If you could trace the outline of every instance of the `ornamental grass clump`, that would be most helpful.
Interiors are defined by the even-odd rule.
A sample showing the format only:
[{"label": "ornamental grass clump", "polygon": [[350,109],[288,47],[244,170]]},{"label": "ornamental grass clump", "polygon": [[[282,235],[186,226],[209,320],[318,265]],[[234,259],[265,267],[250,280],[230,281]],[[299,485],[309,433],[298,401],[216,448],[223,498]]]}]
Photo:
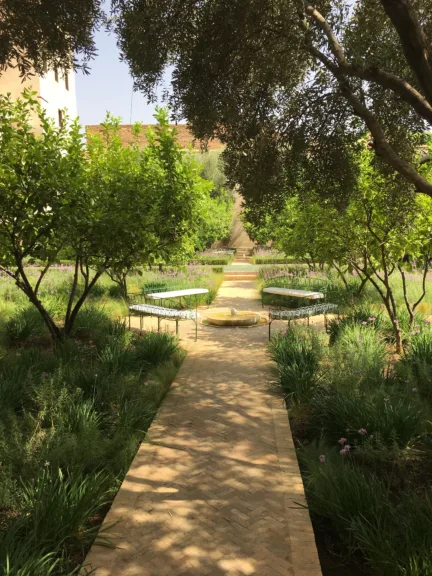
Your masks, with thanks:
[{"label": "ornamental grass clump", "polygon": [[71,575],[75,573],[97,531],[106,510],[106,502],[112,498],[127,470],[183,358],[176,338],[168,334],[151,333],[140,336],[126,329],[123,321],[113,320],[100,310],[84,309],[75,327],[77,336],[43,349],[39,347],[12,348],[0,361],[0,574],[26,576]]},{"label": "ornamental grass clump", "polygon": [[322,354],[321,345],[318,337],[312,329],[303,330],[296,327],[292,327],[275,335],[269,345],[270,356],[276,362],[277,383],[289,400],[293,402],[306,401],[312,396],[319,378],[319,367]]},{"label": "ornamental grass clump", "polygon": [[389,481],[359,466],[348,452],[341,456],[338,450],[321,441],[308,447],[300,453],[304,468],[304,478],[308,499],[308,506],[312,513],[328,519],[338,534],[346,543],[349,555],[360,551],[370,565],[374,573],[384,576],[425,576],[431,573],[432,563],[432,493],[423,491],[417,493],[401,491],[390,492]]},{"label": "ornamental grass clump", "polygon": [[342,327],[337,343],[331,348],[329,357],[330,363],[327,378],[335,388],[369,388],[381,383],[387,366],[387,351],[385,341],[376,330],[374,316],[367,321],[363,321],[359,324],[348,324]]},{"label": "ornamental grass clump", "polygon": [[354,448],[362,447],[367,443],[368,449],[379,449],[384,446],[389,449],[398,448],[405,448],[413,444],[425,430],[423,426],[425,415],[419,395],[409,389],[401,390],[396,384],[392,385],[384,380],[375,390],[363,390],[355,387],[338,389],[322,390],[311,398],[311,403],[315,428],[318,433],[323,433],[328,441],[335,441],[345,438],[347,444]]},{"label": "ornamental grass clump", "polygon": [[400,361],[398,367],[398,371],[402,379],[404,379],[414,387],[418,389],[420,396],[432,405],[432,329],[429,323],[424,322],[414,326],[412,331],[410,340]]},{"label": "ornamental grass clump", "polygon": [[375,308],[365,305],[353,309],[346,315],[339,317],[330,319],[327,324],[327,332],[329,335],[329,344],[330,346],[334,345],[347,327],[352,326],[367,326],[379,331],[383,324],[383,320],[382,313],[377,313]]}]

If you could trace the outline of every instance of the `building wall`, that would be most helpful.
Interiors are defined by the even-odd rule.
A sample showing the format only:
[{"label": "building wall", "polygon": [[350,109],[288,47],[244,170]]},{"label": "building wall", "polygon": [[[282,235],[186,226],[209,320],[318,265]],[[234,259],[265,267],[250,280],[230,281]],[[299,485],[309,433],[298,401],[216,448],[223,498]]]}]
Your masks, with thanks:
[{"label": "building wall", "polygon": [[[59,71],[58,78],[56,82],[54,71],[48,71],[45,76],[35,75],[23,82],[20,76],[17,68],[10,67],[0,73],[0,93],[5,94],[10,93],[13,99],[19,98],[25,88],[31,88],[36,92],[38,98],[49,114],[55,121],[58,125],[59,119],[59,110],[66,108],[69,116],[73,120],[77,115],[77,109],[75,83],[75,76],[73,71],[68,73],[68,78],[69,90],[66,89],[65,82],[65,75]],[[35,126],[36,130],[39,126]]]},{"label": "building wall", "polygon": [[242,196],[235,192],[234,195],[235,204],[234,205],[234,215],[231,230],[230,240],[229,245],[234,248],[252,248],[256,245],[249,237],[243,225],[240,215],[242,211],[242,206],[243,200]]},{"label": "building wall", "polygon": [[58,123],[59,119],[59,110],[67,108],[67,115],[72,119],[77,118],[77,108],[75,84],[75,75],[73,71],[69,71],[67,75],[69,89],[66,88],[66,83],[65,74],[58,72],[58,82],[55,78],[55,72],[51,70],[42,77],[40,77],[40,94],[41,102],[51,117]]},{"label": "building wall", "polygon": [[36,75],[28,79],[23,82],[19,75],[18,69],[10,67],[0,73],[0,93],[5,95],[9,92],[14,100],[19,97],[25,88],[30,88],[39,94],[40,90],[40,79],[38,75]]},{"label": "building wall", "polygon": [[[200,150],[201,143],[196,140],[186,124],[171,124],[170,127],[176,129],[179,143],[183,148],[191,148],[195,150]],[[132,133],[132,125],[120,125],[120,136],[124,145],[129,145],[134,141],[134,137]],[[154,125],[141,125],[141,131],[138,137],[138,143],[143,146],[147,145],[148,141],[146,137],[146,131],[151,127],[156,126]],[[220,150],[225,147],[219,139],[213,139],[208,142],[207,150]],[[101,133],[102,128],[100,125],[87,125],[86,129],[87,135]]]}]

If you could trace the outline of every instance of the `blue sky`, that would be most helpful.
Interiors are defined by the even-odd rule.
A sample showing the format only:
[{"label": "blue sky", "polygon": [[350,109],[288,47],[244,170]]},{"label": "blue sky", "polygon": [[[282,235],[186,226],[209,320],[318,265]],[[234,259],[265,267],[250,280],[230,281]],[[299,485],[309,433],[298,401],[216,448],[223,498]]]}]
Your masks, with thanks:
[{"label": "blue sky", "polygon": [[81,72],[76,73],[76,87],[78,111],[82,125],[98,124],[103,120],[107,110],[116,116],[121,116],[124,124],[137,121],[145,123],[154,123],[154,105],[148,105],[146,99],[139,92],[134,92],[132,97],[132,81],[127,64],[120,62],[118,49],[116,45],[116,39],[114,34],[108,34],[105,30],[101,30],[95,34],[96,45],[98,50],[98,55],[90,64],[90,75],[86,76]]}]

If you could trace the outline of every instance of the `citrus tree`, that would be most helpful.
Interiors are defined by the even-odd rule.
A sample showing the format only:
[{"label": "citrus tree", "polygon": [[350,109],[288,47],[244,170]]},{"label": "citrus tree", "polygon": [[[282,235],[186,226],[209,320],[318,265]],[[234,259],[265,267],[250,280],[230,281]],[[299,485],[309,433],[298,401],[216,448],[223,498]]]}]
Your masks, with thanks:
[{"label": "citrus tree", "polygon": [[101,133],[90,137],[88,147],[89,163],[89,182],[94,200],[99,204],[104,219],[93,230],[95,251],[89,254],[88,267],[94,269],[106,269],[105,256],[108,252],[111,256],[108,273],[120,286],[123,297],[127,297],[127,274],[132,269],[159,261],[167,262],[180,260],[193,250],[194,237],[198,229],[202,202],[207,199],[211,185],[200,177],[200,165],[194,158],[184,152],[177,141],[175,129],[170,128],[167,110],[159,109],[155,115],[157,125],[147,131],[148,145],[141,149],[136,141],[141,127],[135,124],[133,131],[135,137],[130,145],[124,146],[119,133],[120,119],[107,116]]},{"label": "citrus tree", "polygon": [[[345,210],[336,210],[331,204],[317,201],[318,196],[311,193],[289,199],[273,230],[276,244],[287,253],[301,258],[310,263],[314,261],[324,262],[336,269],[347,287],[346,274],[355,271],[361,279],[360,291],[366,283],[371,284],[379,296],[392,323],[397,352],[402,350],[402,334],[399,321],[400,311],[395,297],[393,278],[399,275],[402,282],[405,306],[410,318],[410,327],[414,321],[414,312],[426,294],[426,278],[429,267],[432,235],[432,199],[414,193],[399,176],[386,174],[377,169],[372,152],[364,147],[354,160],[358,163],[359,175],[356,187]],[[422,292],[414,302],[409,300],[406,279],[406,272],[420,266],[422,274]]]},{"label": "citrus tree", "polygon": [[[91,139],[86,150],[78,122],[56,127],[36,100],[34,93],[26,91],[16,102],[7,96],[0,96],[0,270],[11,277],[41,314],[54,340],[70,335],[79,312],[95,285],[104,273],[109,273],[121,280],[130,268],[159,257],[168,258],[182,248],[195,233],[199,201],[205,192],[207,184],[199,177],[199,165],[187,158],[176,142],[175,133],[169,127],[166,111],[158,111],[157,118],[160,123],[148,136],[151,144],[141,152],[137,146],[123,147],[118,133],[119,121],[108,116],[100,136]],[[48,271],[65,247],[74,260],[73,279],[63,320],[57,324],[39,297],[40,289]],[[27,265],[37,260],[40,264],[35,282],[29,275]],[[40,134],[36,135],[32,126],[36,117],[40,125]]]}]

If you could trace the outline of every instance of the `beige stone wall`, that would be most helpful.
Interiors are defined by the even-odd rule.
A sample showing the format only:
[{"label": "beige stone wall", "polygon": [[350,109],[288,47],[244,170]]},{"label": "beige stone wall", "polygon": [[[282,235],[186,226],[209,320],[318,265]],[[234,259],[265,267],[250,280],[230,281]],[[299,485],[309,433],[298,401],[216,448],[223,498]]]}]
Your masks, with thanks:
[{"label": "beige stone wall", "polygon": [[18,69],[9,67],[4,71],[0,72],[0,93],[4,95],[10,93],[13,99],[19,98],[25,88],[32,88],[40,96],[40,80],[38,74],[23,82],[19,75]]},{"label": "beige stone wall", "polygon": [[[23,82],[21,76],[20,78],[18,69],[9,67],[4,71],[0,72],[0,93],[3,95],[10,93],[13,100],[14,100],[20,97],[25,88],[29,88],[36,92],[39,99],[40,97],[40,77],[37,75],[31,77]],[[40,127],[36,115],[32,121],[32,125],[35,126],[35,132],[40,133]]]},{"label": "beige stone wall", "polygon": [[246,232],[244,228],[241,220],[239,216],[242,210],[242,204],[243,198],[237,193],[235,193],[234,217],[232,225],[230,241],[229,246],[235,248],[250,248],[254,247],[254,243],[249,237]]}]

